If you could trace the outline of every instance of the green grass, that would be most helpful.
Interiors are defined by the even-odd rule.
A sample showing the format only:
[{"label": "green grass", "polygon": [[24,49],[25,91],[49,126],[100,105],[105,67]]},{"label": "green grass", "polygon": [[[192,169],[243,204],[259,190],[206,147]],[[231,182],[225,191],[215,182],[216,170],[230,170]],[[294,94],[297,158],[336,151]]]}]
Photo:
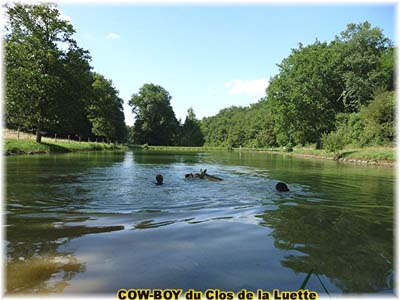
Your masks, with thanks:
[{"label": "green grass", "polygon": [[123,150],[127,147],[121,146],[116,147],[112,144],[101,143],[81,142],[69,141],[71,142],[50,142],[48,141],[40,143],[36,143],[35,141],[27,140],[23,140],[5,139],[5,152],[7,155],[18,154],[29,154],[52,153],[60,153],[80,151],[87,151],[110,150]]},{"label": "green grass", "polygon": [[353,149],[345,150],[342,156],[344,158],[354,159],[369,160],[377,160],[384,161],[382,160],[391,161],[395,161],[395,148],[387,147],[367,147],[369,148]]},{"label": "green grass", "polygon": [[[348,147],[341,151],[341,158],[346,159],[350,159],[368,161],[384,161],[395,162],[395,147],[374,147],[356,148]],[[334,158],[335,155],[324,150],[309,148],[301,147],[303,148],[294,148],[293,154],[304,155],[309,155],[325,157]]]}]

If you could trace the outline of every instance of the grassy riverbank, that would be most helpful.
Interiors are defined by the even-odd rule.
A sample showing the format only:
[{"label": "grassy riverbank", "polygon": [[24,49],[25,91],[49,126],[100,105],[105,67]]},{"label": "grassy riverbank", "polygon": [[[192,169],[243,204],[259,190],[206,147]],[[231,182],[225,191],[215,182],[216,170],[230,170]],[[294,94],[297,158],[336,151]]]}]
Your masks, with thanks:
[{"label": "grassy riverbank", "polygon": [[113,144],[99,143],[90,142],[62,141],[55,142],[53,141],[45,141],[41,143],[37,143],[31,140],[23,140],[5,139],[4,150],[6,155],[33,154],[56,153],[63,153],[81,151],[90,151],[113,150],[123,150],[127,148],[120,145],[115,147]]},{"label": "grassy riverbank", "polygon": [[[396,147],[366,147],[364,148],[347,148],[341,151],[341,155],[338,161],[342,162],[357,163],[367,164],[374,165],[389,165],[394,166],[395,162],[395,157]],[[312,157],[312,158],[325,159],[335,160],[335,155],[324,150],[309,148],[301,147],[303,148],[294,148],[291,154],[295,156]]]},{"label": "grassy riverbank", "polygon": [[[395,147],[367,147],[365,148],[352,148],[344,149],[341,154],[341,159],[349,159],[370,160],[376,160],[395,161]],[[319,150],[310,148],[295,148],[293,152],[294,154],[313,155],[334,158],[334,155],[323,150]]]},{"label": "grassy riverbank", "polygon": [[[280,148],[243,148],[211,147],[193,147],[171,146],[158,146],[137,145],[129,147],[135,149],[168,151],[226,151],[259,152],[277,153],[301,157],[321,159],[335,160],[335,155],[322,149],[317,149],[309,147],[295,147],[292,152],[287,152]],[[394,165],[395,161],[395,155],[396,147],[376,147],[354,148],[345,148],[341,153],[340,162],[357,163],[376,165]]]}]

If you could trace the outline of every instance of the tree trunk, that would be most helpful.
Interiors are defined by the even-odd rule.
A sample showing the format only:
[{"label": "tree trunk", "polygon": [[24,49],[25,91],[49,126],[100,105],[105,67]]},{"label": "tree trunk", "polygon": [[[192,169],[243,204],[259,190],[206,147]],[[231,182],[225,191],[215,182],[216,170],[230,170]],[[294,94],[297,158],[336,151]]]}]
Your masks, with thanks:
[{"label": "tree trunk", "polygon": [[41,139],[42,137],[40,128],[38,128],[36,132],[36,141],[37,143],[41,143]]},{"label": "tree trunk", "polygon": [[20,134],[20,127],[18,127],[17,130],[17,140],[19,140]]}]

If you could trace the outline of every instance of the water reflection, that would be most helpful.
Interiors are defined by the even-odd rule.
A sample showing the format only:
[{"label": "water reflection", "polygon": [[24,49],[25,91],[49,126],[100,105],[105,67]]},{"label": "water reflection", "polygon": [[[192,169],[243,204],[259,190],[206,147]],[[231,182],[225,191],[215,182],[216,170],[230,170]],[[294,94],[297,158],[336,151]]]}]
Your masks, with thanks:
[{"label": "water reflection", "polygon": [[[6,221],[7,257],[7,293],[113,292],[123,284],[131,287],[133,283],[145,287],[169,287],[173,285],[188,288],[206,289],[211,286],[232,290],[265,288],[297,289],[311,269],[325,280],[329,289],[341,292],[373,292],[392,291],[393,259],[393,170],[350,166],[339,166],[333,162],[307,161],[267,154],[217,152],[213,153],[189,153],[150,151],[120,153],[81,153],[32,157],[7,157]],[[184,173],[197,172],[207,167],[209,173],[225,179],[219,183],[206,180],[184,180]],[[291,191],[283,194],[274,190],[277,180],[288,181]],[[154,179],[155,174],[164,174],[164,186],[155,186]]]},{"label": "water reflection", "polygon": [[346,207],[313,202],[304,202],[297,205],[281,205],[275,210],[267,210],[259,216],[262,220],[260,224],[272,229],[271,235],[275,240],[274,244],[276,248],[287,251],[296,250],[287,255],[281,261],[282,266],[289,268],[296,272],[309,273],[313,269],[313,273],[327,276],[337,286],[346,293],[370,293],[393,288],[393,283],[391,279],[393,275],[393,234],[390,217],[392,212],[360,207],[353,209]]},{"label": "water reflection", "polygon": [[[124,156],[120,153],[104,153],[100,155],[95,153],[81,153],[77,154],[55,155],[31,157],[21,156],[7,158],[6,221],[7,225],[6,236],[7,242],[6,293],[49,293],[62,292],[72,278],[77,274],[85,271],[85,263],[78,261],[73,252],[60,251],[59,248],[75,238],[90,234],[122,230],[123,226],[90,227],[76,224],[90,219],[89,215],[73,214],[74,209],[81,207],[87,200],[83,196],[88,190],[82,187],[82,173],[94,168],[108,167],[123,160]],[[69,192],[64,189],[64,185],[71,185],[76,187]]]},{"label": "water reflection", "polygon": [[87,227],[89,226],[76,225],[73,223],[80,223],[89,219],[88,217],[76,216],[66,216],[62,218],[52,218],[45,215],[41,216],[39,214],[36,216],[30,215],[10,216],[6,219],[9,225],[7,228],[7,272],[6,289],[7,293],[45,293],[61,292],[67,285],[67,281],[71,280],[75,273],[85,272],[85,263],[78,261],[73,252],[68,252],[60,251],[59,248],[73,239],[90,234],[101,233],[122,230],[124,226]]}]

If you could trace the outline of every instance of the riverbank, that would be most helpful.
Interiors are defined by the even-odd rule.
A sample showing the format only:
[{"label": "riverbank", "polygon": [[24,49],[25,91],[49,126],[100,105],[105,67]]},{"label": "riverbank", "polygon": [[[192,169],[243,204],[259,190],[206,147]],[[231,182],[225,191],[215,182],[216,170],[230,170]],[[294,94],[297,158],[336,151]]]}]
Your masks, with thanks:
[{"label": "riverbank", "polygon": [[41,143],[37,143],[31,140],[23,140],[5,139],[4,147],[4,151],[6,155],[24,155],[41,154],[60,153],[64,153],[82,151],[93,151],[116,150],[123,150],[127,148],[125,146],[103,143],[88,142],[66,141],[44,141]]},{"label": "riverbank", "polygon": [[[392,147],[366,147],[364,148],[348,148],[343,150],[338,161],[342,163],[351,163],[371,165],[378,165],[394,167],[395,165],[395,156],[396,148]],[[292,152],[288,154],[300,157],[321,159],[336,160],[336,158],[334,154],[326,152],[327,151],[320,149],[306,148],[294,148]]]},{"label": "riverbank", "polygon": [[[128,146],[133,149],[153,150],[166,151],[226,151],[259,152],[276,153],[280,154],[313,159],[336,160],[335,155],[322,149],[318,149],[305,147],[295,147],[292,152],[287,152],[281,148],[245,148],[209,147],[194,147],[172,146],[158,146],[136,145],[134,146]],[[395,165],[395,157],[396,147],[366,147],[364,148],[347,148],[342,151],[341,156],[338,160],[338,162],[345,163],[350,163],[372,165],[378,165],[394,167]]]}]

